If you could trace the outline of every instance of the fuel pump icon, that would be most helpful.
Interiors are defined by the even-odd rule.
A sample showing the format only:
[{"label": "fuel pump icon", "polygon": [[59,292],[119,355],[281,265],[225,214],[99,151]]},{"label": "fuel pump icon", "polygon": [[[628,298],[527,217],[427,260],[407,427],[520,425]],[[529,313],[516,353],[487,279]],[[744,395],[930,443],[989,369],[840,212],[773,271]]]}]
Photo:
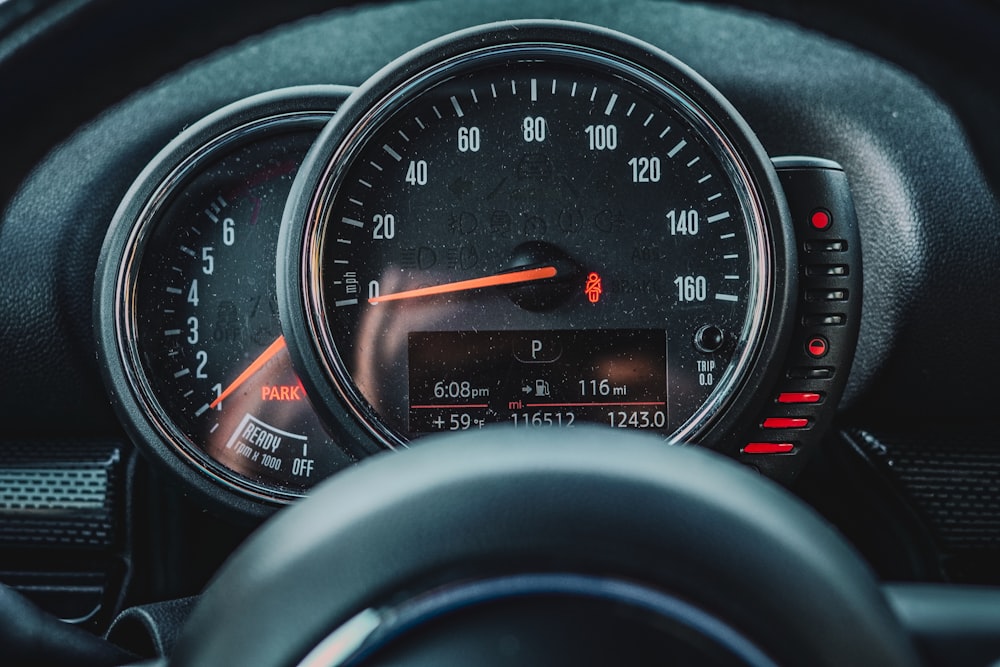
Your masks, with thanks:
[{"label": "fuel pump icon", "polygon": [[550,387],[548,382],[544,380],[539,379],[535,381],[535,396],[550,396]]}]

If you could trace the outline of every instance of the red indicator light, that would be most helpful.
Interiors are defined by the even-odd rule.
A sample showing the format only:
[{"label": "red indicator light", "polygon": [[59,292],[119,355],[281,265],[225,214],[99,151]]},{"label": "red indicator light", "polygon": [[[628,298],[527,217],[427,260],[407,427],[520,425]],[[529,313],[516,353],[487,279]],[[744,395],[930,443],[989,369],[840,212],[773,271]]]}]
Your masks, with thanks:
[{"label": "red indicator light", "polygon": [[786,392],[778,395],[777,403],[786,404],[812,404],[820,402],[822,395],[818,393],[808,392]]},{"label": "red indicator light", "polygon": [[587,277],[584,292],[590,302],[595,304],[599,301],[603,291],[601,278],[599,274],[595,272],[591,272]]},{"label": "red indicator light", "polygon": [[809,423],[808,418],[798,418],[794,417],[788,418],[779,418],[774,417],[763,420],[762,427],[766,429],[801,429],[807,427]]},{"label": "red indicator light", "polygon": [[820,358],[826,355],[829,350],[829,345],[827,340],[821,336],[816,336],[808,341],[806,347],[808,354],[814,358]]},{"label": "red indicator light", "polygon": [[815,230],[827,230],[832,224],[832,217],[830,213],[824,209],[815,209],[810,216],[810,223]]},{"label": "red indicator light", "polygon": [[790,443],[753,442],[746,445],[741,451],[746,454],[776,454],[789,453],[795,449],[794,444]]}]

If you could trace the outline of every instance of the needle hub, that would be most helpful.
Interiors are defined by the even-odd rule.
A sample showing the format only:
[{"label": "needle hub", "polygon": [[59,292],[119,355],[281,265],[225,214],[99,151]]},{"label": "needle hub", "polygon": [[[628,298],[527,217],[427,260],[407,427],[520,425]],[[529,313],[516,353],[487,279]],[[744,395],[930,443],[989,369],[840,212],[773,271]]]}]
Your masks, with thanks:
[{"label": "needle hub", "polygon": [[518,245],[514,250],[508,265],[510,271],[520,270],[537,266],[550,266],[556,269],[556,275],[547,280],[511,285],[505,288],[509,298],[523,309],[541,312],[553,310],[568,300],[574,293],[583,269],[571,256],[559,247],[549,243],[540,241],[532,241]]}]

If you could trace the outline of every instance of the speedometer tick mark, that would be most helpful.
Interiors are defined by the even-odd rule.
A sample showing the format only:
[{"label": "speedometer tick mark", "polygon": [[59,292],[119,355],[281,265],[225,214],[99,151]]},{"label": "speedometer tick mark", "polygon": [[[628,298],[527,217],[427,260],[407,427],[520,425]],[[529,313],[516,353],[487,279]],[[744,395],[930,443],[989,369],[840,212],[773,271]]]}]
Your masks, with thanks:
[{"label": "speedometer tick mark", "polygon": [[708,217],[707,220],[708,223],[713,223],[718,222],[722,220],[728,219],[730,217],[730,213],[727,211]]},{"label": "speedometer tick mark", "polygon": [[723,259],[729,260],[738,259],[739,255],[737,254],[729,254],[727,255],[723,255]]},{"label": "speedometer tick mark", "polygon": [[709,180],[712,176],[711,174],[706,175],[700,179],[698,181],[699,184],[703,183]]},{"label": "speedometer tick mark", "polygon": [[384,170],[380,165],[373,161],[369,161],[369,164],[373,167],[380,172],[384,171]]},{"label": "speedometer tick mark", "polygon": [[553,78],[552,83],[551,90],[551,94],[554,95],[556,94],[557,80]]},{"label": "speedometer tick mark", "polygon": [[577,89],[577,82],[574,82],[571,88],[571,97],[575,97]]},{"label": "speedometer tick mark", "polygon": [[637,104],[633,102],[628,108],[626,113],[626,117],[630,117],[632,114]]},{"label": "speedometer tick mark", "polygon": [[415,117],[414,119],[417,124],[420,128],[421,130],[425,129],[425,125],[421,120],[419,117]]},{"label": "speedometer tick mark", "polygon": [[344,300],[335,301],[335,307],[342,307],[356,305],[358,304],[358,299],[348,299]]},{"label": "speedometer tick mark", "polygon": [[364,228],[364,223],[363,222],[344,216],[341,221],[346,224],[360,228]]},{"label": "speedometer tick mark", "polygon": [[195,251],[187,246],[181,245],[180,250],[186,254],[187,254],[192,257],[196,257],[197,256]]},{"label": "speedometer tick mark", "polygon": [[496,89],[495,84],[491,83],[490,87],[492,94],[492,96],[495,100],[497,97],[497,93]]},{"label": "speedometer tick mark", "polygon": [[167,293],[178,295],[182,294],[182,290],[179,288],[171,287],[167,287],[166,290]]},{"label": "speedometer tick mark", "polygon": [[618,99],[618,93],[613,93],[604,111],[604,115],[610,116]]},{"label": "speedometer tick mark", "polygon": [[180,329],[172,329],[168,330],[165,330],[164,333],[165,336],[176,336],[181,334],[182,333]]},{"label": "speedometer tick mark", "polygon": [[[402,156],[400,155],[387,144],[383,145],[383,150],[398,162],[403,160]],[[454,96],[452,99],[455,100]]]},{"label": "speedometer tick mark", "polygon": [[597,86],[594,86],[590,98],[589,102],[593,102],[595,101],[598,90]]},{"label": "speedometer tick mark", "polygon": [[724,279],[727,280],[739,280],[739,276],[737,275],[724,275]]},{"label": "speedometer tick mark", "polygon": [[730,302],[738,302],[738,295],[720,294],[716,294],[715,297],[716,300]]},{"label": "speedometer tick mark", "polygon": [[511,82],[511,87],[512,95],[516,96],[517,94],[516,81],[512,79]]},{"label": "speedometer tick mark", "polygon": [[458,117],[460,118],[464,116],[464,112],[456,96],[451,96],[450,100],[455,111]]},{"label": "speedometer tick mark", "polygon": [[399,130],[398,133],[400,137],[404,139],[404,141],[409,142],[410,142],[410,138],[401,130]]},{"label": "speedometer tick mark", "polygon": [[349,202],[357,206],[362,207],[365,205],[360,201],[354,198],[349,198]]},{"label": "speedometer tick mark", "polygon": [[471,96],[474,103],[474,104],[478,104],[479,102],[477,94],[475,90],[476,89],[470,89]]},{"label": "speedometer tick mark", "polygon": [[655,114],[651,113],[650,113],[643,123],[643,127],[644,127],[648,126],[653,119]]},{"label": "speedometer tick mark", "polygon": [[721,192],[717,193],[716,193],[706,199],[710,202],[718,199],[722,197],[722,193]]},{"label": "speedometer tick mark", "polygon": [[213,433],[219,428],[220,424],[218,423],[217,423],[210,429],[210,433]]},{"label": "speedometer tick mark", "polygon": [[187,375],[190,374],[190,369],[186,368],[185,368],[173,374],[173,377],[176,379]]},{"label": "speedometer tick mark", "polygon": [[352,241],[348,239],[338,238],[336,242],[347,245],[351,245]]},{"label": "speedometer tick mark", "polygon": [[530,98],[532,102],[537,101],[537,79],[533,78],[530,81]]},{"label": "speedometer tick mark", "polygon": [[727,240],[735,238],[735,233],[728,233],[720,236],[721,241],[722,240]]},{"label": "speedometer tick mark", "polygon": [[192,390],[189,390],[183,394],[183,398],[187,398],[191,396],[194,392],[193,388]]},{"label": "speedometer tick mark", "polygon": [[363,179],[358,179],[358,182],[363,186],[367,188],[372,188],[372,184],[368,182]]},{"label": "speedometer tick mark", "polygon": [[436,106],[432,106],[432,109],[439,120],[443,118],[442,114]]},{"label": "speedometer tick mark", "polygon": [[195,417],[199,417],[203,414],[210,409],[210,407],[208,403],[206,403],[195,411]]},{"label": "speedometer tick mark", "polygon": [[689,168],[693,166],[695,164],[700,160],[700,156],[697,156],[690,161],[685,165]]},{"label": "speedometer tick mark", "polygon": [[197,227],[191,226],[190,228],[192,232],[199,236],[203,234],[202,233]]},{"label": "speedometer tick mark", "polygon": [[682,139],[667,153],[668,157],[672,158],[676,156],[687,144],[686,140]]},{"label": "speedometer tick mark", "polygon": [[672,128],[671,126],[667,126],[659,135],[659,138],[662,139]]}]

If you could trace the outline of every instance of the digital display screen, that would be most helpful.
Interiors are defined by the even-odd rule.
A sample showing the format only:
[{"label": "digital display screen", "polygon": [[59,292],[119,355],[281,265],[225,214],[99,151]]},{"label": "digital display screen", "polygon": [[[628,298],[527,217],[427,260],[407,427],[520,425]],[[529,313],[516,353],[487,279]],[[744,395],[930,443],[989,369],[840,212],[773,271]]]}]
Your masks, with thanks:
[{"label": "digital display screen", "polygon": [[409,432],[418,433],[476,429],[492,423],[511,423],[516,427],[571,427],[576,423],[595,422],[617,427],[670,431],[667,410],[667,376],[666,331],[651,329],[618,330],[588,330],[461,332],[413,332],[408,335],[409,375]]}]

